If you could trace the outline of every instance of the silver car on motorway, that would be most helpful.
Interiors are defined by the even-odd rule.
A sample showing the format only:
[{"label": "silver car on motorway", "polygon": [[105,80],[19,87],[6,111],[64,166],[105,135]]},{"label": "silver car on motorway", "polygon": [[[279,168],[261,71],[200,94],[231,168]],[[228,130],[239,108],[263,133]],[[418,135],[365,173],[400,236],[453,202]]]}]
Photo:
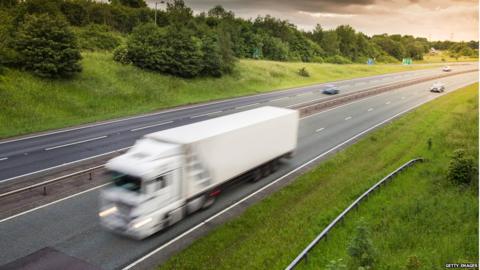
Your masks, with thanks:
[{"label": "silver car on motorway", "polygon": [[445,85],[443,83],[439,82],[435,82],[430,88],[430,91],[433,92],[439,93],[444,92],[445,88]]}]

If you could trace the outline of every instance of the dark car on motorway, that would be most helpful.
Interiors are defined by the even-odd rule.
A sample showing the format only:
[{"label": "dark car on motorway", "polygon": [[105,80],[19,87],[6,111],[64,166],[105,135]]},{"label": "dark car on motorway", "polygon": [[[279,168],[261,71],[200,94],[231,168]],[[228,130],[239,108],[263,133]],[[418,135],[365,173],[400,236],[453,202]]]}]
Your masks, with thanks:
[{"label": "dark car on motorway", "polygon": [[433,84],[430,89],[431,92],[435,92],[439,93],[444,92],[445,88],[444,84],[440,82],[437,82]]},{"label": "dark car on motorway", "polygon": [[332,95],[337,94],[339,93],[339,89],[334,85],[327,85],[322,91],[323,95],[324,94]]}]

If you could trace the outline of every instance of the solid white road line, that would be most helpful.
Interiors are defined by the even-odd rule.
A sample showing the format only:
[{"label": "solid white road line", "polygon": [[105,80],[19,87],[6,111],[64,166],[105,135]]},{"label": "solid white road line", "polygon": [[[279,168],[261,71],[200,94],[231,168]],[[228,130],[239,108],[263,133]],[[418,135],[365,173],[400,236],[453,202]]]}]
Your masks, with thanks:
[{"label": "solid white road line", "polygon": [[155,254],[194,231],[206,224],[212,220],[233,208],[266,189],[287,177],[293,174],[314,162],[319,159],[343,146],[363,135],[376,128],[407,112],[408,112],[424,104],[425,103],[421,103],[416,105],[393,116],[357,134],[343,142],[335,146],[310,160],[289,172],[273,181],[256,191],[252,193],[235,203],[229,206],[223,210],[206,219],[202,222],[188,230],[166,243],[154,250],[137,260],[123,268],[123,270],[127,270],[131,269],[146,259]]},{"label": "solid white road line", "polygon": [[140,130],[151,128],[151,127],[155,127],[168,124],[174,122],[172,121],[166,121],[168,122],[164,122],[151,125],[146,126],[133,129],[129,130],[132,132],[134,132]]},{"label": "solid white road line", "polygon": [[367,111],[369,112],[375,110],[373,108],[369,108]]},{"label": "solid white road line", "polygon": [[345,118],[345,120],[349,120],[353,118],[350,116],[349,116]]},{"label": "solid white road line", "polygon": [[324,130],[326,128],[320,128],[316,130],[316,132],[320,132]]},{"label": "solid white road line", "polygon": [[101,136],[99,137],[93,138],[80,141],[75,142],[62,145],[52,147],[43,149],[46,151],[49,151],[54,149],[61,148],[73,145],[79,144],[96,140],[98,140],[108,137],[106,136]]},{"label": "solid white road line", "polygon": [[91,159],[102,156],[129,149],[132,146],[128,147],[127,147],[108,152],[90,157],[70,162],[47,168],[29,173],[9,178],[0,180],[0,182],[5,182],[13,180],[35,174],[43,172],[54,169],[73,164]]},{"label": "solid white road line", "polygon": [[4,158],[0,158],[0,161],[3,161],[9,159],[6,157],[2,157]]}]

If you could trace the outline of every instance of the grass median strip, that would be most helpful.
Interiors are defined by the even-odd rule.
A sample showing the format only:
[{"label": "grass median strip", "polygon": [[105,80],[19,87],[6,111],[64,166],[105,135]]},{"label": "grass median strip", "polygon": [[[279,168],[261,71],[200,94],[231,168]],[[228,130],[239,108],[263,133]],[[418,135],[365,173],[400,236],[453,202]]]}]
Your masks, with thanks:
[{"label": "grass median strip", "polygon": [[[375,65],[369,66],[360,64],[344,65],[246,60],[240,60],[233,74],[219,78],[183,79],[142,70],[135,67],[114,62],[110,53],[84,52],[82,62],[83,72],[70,80],[50,80],[37,78],[28,73],[7,68],[0,77],[0,138],[75,125],[143,113],[170,107],[271,91],[278,89],[344,79],[348,79],[381,74],[419,69],[432,68],[432,66]],[[305,66],[310,73],[310,77],[298,76],[298,70]]]},{"label": "grass median strip", "polygon": [[352,146],[340,152],[311,171],[301,176],[293,183],[246,210],[242,215],[219,227],[167,261],[160,269],[264,269],[283,269],[332,220],[357,197],[377,181],[413,157],[422,156],[430,161],[406,171],[363,204],[358,212],[348,216],[345,225],[333,230],[327,242],[322,242],[309,257],[309,263],[301,266],[311,269],[324,269],[330,260],[347,259],[347,250],[357,219],[363,216],[373,231],[372,242],[379,251],[377,269],[403,269],[409,257],[416,256],[423,266],[417,269],[442,269],[445,263],[478,261],[478,195],[475,188],[459,188],[449,183],[445,177],[451,153],[458,148],[463,148],[476,159],[478,151],[478,83],[435,100],[368,135]]}]

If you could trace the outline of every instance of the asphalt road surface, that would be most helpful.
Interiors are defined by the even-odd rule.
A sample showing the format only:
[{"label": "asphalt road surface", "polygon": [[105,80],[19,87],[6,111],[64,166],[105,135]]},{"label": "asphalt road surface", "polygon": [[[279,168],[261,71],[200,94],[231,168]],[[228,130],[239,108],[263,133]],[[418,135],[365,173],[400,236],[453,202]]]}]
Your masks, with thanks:
[{"label": "asphalt road surface", "polygon": [[[133,262],[145,254],[179,235],[255,191],[319,155],[372,128],[393,117],[443,94],[430,93],[428,89],[433,82],[425,82],[374,96],[347,104],[303,118],[300,123],[298,150],[294,158],[284,163],[278,172],[256,183],[242,183],[233,188],[224,191],[212,207],[188,217],[165,232],[157,234],[143,241],[131,240],[105,231],[100,227],[97,216],[99,189],[95,189],[24,214],[0,221],[0,265],[10,262],[45,247],[52,247],[67,254],[84,260],[104,269],[119,269]],[[311,86],[286,92],[251,97],[180,110],[102,125],[2,144],[1,152],[6,153],[9,159],[1,169],[3,177],[15,176],[14,172],[24,165],[28,168],[23,173],[42,168],[35,165],[52,166],[67,159],[73,160],[128,146],[141,135],[160,129],[188,123],[237,111],[239,106],[250,104],[247,108],[251,108],[265,104],[281,106],[287,106],[323,96],[313,91],[319,88]],[[364,87],[399,79],[414,78],[425,74],[440,73],[431,70],[412,72],[399,75],[380,76],[338,83],[344,92],[355,91]],[[478,81],[478,73],[474,72],[440,79],[446,86],[446,93]],[[58,146],[64,144],[101,136],[107,137],[63,147]],[[157,127],[132,130],[165,121],[174,121]],[[22,157],[22,147],[31,154]],[[50,147],[58,147],[50,150],[44,150]]]},{"label": "asphalt road surface", "polygon": [[[232,99],[165,111],[142,116],[116,120],[69,129],[15,139],[0,141],[0,182],[14,180],[26,175],[48,170],[54,167],[98,156],[116,150],[131,146],[136,140],[145,134],[210,118],[266,105],[277,106],[288,106],[328,97],[320,92],[325,83],[311,86],[296,88],[275,92]],[[376,86],[439,74],[443,74],[440,67],[431,69],[389,74],[335,82],[343,94],[357,91]],[[476,67],[477,63],[453,66],[453,71],[460,71]]]}]

